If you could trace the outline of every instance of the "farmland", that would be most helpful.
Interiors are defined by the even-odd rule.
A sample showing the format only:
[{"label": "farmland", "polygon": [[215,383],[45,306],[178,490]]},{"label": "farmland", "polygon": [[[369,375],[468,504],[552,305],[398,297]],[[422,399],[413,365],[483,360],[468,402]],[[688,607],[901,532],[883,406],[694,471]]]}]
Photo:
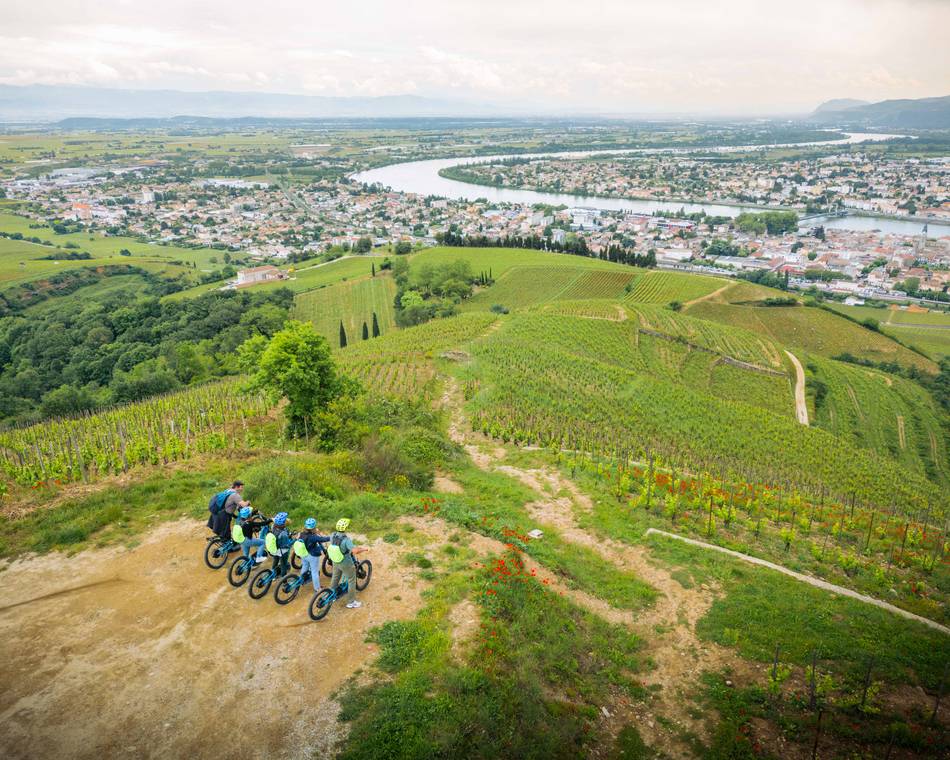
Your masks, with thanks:
[{"label": "farmland", "polygon": [[342,321],[348,339],[353,342],[361,338],[363,324],[372,333],[374,314],[381,334],[386,334],[395,327],[393,303],[395,286],[391,278],[380,276],[351,282],[342,282],[298,294],[295,299],[292,314],[293,318],[312,322],[316,328],[332,345],[336,345],[339,338],[339,326]]}]

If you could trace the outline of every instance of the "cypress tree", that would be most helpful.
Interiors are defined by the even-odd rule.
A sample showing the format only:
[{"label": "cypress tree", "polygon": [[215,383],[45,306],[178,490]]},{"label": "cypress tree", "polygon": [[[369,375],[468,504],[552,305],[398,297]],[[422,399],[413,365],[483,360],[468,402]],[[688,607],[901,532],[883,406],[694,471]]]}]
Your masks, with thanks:
[{"label": "cypress tree", "polygon": [[368,324],[364,321],[362,324],[362,339],[365,340],[369,339],[369,331],[367,325]]},{"label": "cypress tree", "polygon": [[340,348],[343,348],[347,346],[347,338],[344,326],[341,320],[339,330],[339,338]]},{"label": "cypress tree", "polygon": [[372,315],[372,335],[374,338],[380,336],[380,331],[377,318],[375,310]]},{"label": "cypress tree", "polygon": [[376,276],[375,262],[371,262],[371,276],[374,277]]}]

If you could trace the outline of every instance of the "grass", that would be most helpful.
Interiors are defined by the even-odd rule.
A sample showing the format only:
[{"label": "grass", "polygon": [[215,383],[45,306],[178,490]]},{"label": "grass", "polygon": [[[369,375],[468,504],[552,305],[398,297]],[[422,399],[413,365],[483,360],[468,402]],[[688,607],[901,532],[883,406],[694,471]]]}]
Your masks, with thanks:
[{"label": "grass", "polygon": [[[572,758],[588,741],[591,725],[614,689],[638,694],[632,675],[637,668],[638,638],[621,627],[610,625],[581,610],[529,577],[514,577],[500,583],[491,568],[469,573],[460,571],[442,576],[428,593],[429,603],[413,621],[385,623],[369,637],[382,649],[376,666],[387,675],[363,687],[353,685],[342,694],[340,719],[351,724],[341,758],[513,757],[534,758]],[[483,623],[462,663],[450,657],[446,616],[452,605],[467,596],[477,603]]]},{"label": "grass", "polygon": [[490,271],[496,281],[510,269],[514,267],[566,267],[578,269],[619,271],[633,273],[639,271],[630,267],[594,258],[525,249],[441,247],[426,248],[410,258],[413,263],[435,263],[463,260],[469,262],[474,273]]},{"label": "grass", "polygon": [[697,632],[701,637],[736,649],[744,657],[761,662],[772,662],[776,645],[780,645],[784,660],[802,667],[810,664],[813,650],[817,649],[823,666],[842,677],[851,677],[863,671],[869,657],[873,657],[878,675],[894,684],[906,683],[936,690],[946,658],[947,635],[873,606],[829,593],[774,572],[670,539],[654,535],[648,539],[652,556],[667,565],[689,571],[694,583],[717,583],[724,591],[697,625]]},{"label": "grass", "polygon": [[512,309],[516,309],[556,300],[615,298],[622,295],[624,287],[636,277],[637,270],[624,268],[614,271],[592,271],[588,268],[582,268],[564,265],[524,266],[510,267],[489,287],[480,290],[462,306],[465,310],[486,309],[496,304]]},{"label": "grass", "polygon": [[320,333],[325,336],[331,345],[337,345],[339,337],[339,323],[343,322],[349,342],[355,342],[361,339],[363,323],[372,335],[372,315],[376,314],[381,334],[386,334],[395,328],[395,314],[393,304],[396,288],[392,278],[383,275],[362,280],[342,282],[299,294],[295,298],[292,314],[293,318],[312,322]]}]

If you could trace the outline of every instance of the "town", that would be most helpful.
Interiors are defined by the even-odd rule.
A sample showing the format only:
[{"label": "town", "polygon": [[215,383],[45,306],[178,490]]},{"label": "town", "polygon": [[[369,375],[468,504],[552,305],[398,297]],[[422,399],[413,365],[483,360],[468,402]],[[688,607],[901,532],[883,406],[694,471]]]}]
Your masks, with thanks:
[{"label": "town", "polygon": [[[180,176],[174,165],[162,160],[59,168],[32,176],[15,176],[0,185],[6,198],[19,204],[17,213],[60,230],[85,230],[104,236],[128,236],[150,244],[219,249],[222,268],[203,273],[208,282],[220,277],[222,289],[288,277],[287,268],[308,260],[323,261],[352,252],[390,251],[405,252],[446,241],[521,241],[529,247],[574,251],[580,245],[585,255],[607,258],[619,249],[661,267],[737,276],[771,276],[792,287],[817,289],[856,304],[863,299],[946,301],[950,274],[950,237],[927,236],[923,220],[917,235],[842,229],[822,225],[820,211],[839,206],[906,215],[926,213],[935,223],[950,217],[950,162],[944,160],[890,159],[871,152],[841,153],[787,161],[708,161],[681,155],[570,159],[519,159],[449,168],[444,174],[467,181],[576,194],[756,204],[764,210],[793,208],[815,219],[771,235],[767,229],[739,224],[732,217],[668,212],[655,214],[587,208],[580,197],[576,206],[544,206],[432,197],[361,184],[340,169],[313,182],[289,183],[282,176],[240,177]],[[287,158],[300,160],[298,147]]]}]

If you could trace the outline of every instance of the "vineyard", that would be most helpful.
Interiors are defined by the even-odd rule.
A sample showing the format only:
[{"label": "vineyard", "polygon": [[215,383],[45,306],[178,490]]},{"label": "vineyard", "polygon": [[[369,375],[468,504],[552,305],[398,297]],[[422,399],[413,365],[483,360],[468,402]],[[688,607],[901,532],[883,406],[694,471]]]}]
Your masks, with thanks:
[{"label": "vineyard", "polygon": [[201,386],[98,413],[51,421],[23,428],[0,432],[0,467],[7,478],[22,486],[73,481],[87,482],[108,475],[118,474],[138,465],[184,460],[204,452],[255,445],[260,442],[260,434],[252,424],[268,414],[269,406],[262,396],[240,394],[238,380],[229,380]]},{"label": "vineyard", "polygon": [[580,477],[605,497],[598,505],[597,518],[614,533],[633,540],[651,526],[694,537],[746,553],[768,557],[789,568],[819,576],[878,598],[886,597],[906,610],[938,622],[950,623],[950,539],[945,528],[933,526],[933,512],[906,515],[892,508],[878,509],[863,508],[851,502],[835,502],[821,494],[814,500],[792,488],[771,487],[739,480],[723,480],[705,471],[693,476],[673,468],[662,469],[658,460],[628,467],[615,462],[572,452],[555,454],[556,460],[574,477]]},{"label": "vineyard", "polygon": [[368,332],[372,336],[373,314],[375,314],[381,334],[386,334],[395,328],[393,301],[396,290],[393,280],[388,277],[378,276],[352,282],[347,281],[299,294],[295,297],[292,315],[294,319],[309,321],[334,346],[338,345],[340,323],[343,322],[349,343],[361,340],[363,323],[367,325]]},{"label": "vineyard", "polygon": [[[769,408],[772,400],[790,398],[788,379],[717,364],[714,356],[677,342],[635,334],[629,323],[524,314],[508,320],[503,328],[473,346],[479,369],[468,385],[476,426],[486,434],[511,442],[623,456],[638,461],[659,452],[682,468],[697,471],[708,469],[742,473],[746,480],[777,484],[789,482],[809,494],[825,489],[841,499],[847,495],[876,504],[896,503],[906,510],[919,509],[929,501],[943,508],[938,489],[923,476],[908,472],[887,457],[856,447],[825,431],[798,425],[792,416]],[[719,382],[709,376],[721,372],[727,375]],[[725,391],[725,397],[715,398],[711,390]]]},{"label": "vineyard", "polygon": [[877,371],[815,357],[809,360],[809,370],[821,388],[820,398],[816,395],[814,401],[814,423],[861,447],[884,453],[907,468],[945,485],[949,482],[947,468],[948,456],[944,431],[939,423],[940,412],[932,398],[916,383]]},{"label": "vineyard", "polygon": [[362,383],[372,391],[414,398],[431,396],[436,372],[436,362],[440,353],[476,338],[490,328],[496,317],[483,312],[463,315],[450,319],[438,320],[351,345],[339,352],[338,359],[342,370]]},{"label": "vineyard", "polygon": [[667,304],[673,301],[687,302],[710,294],[730,283],[716,278],[662,271],[652,271],[637,280],[633,288],[626,297],[627,302],[640,303]]},{"label": "vineyard", "polygon": [[793,349],[831,358],[845,353],[878,362],[893,361],[932,373],[936,371],[935,363],[900,345],[887,337],[819,308],[797,307],[765,307],[730,305],[702,301],[684,310],[691,316],[753,331],[768,337]]},{"label": "vineyard", "polygon": [[624,289],[636,276],[632,271],[594,271],[569,266],[529,267],[512,267],[491,286],[479,292],[464,305],[466,310],[486,309],[495,303],[510,309],[522,308],[553,300],[603,299],[616,298],[623,294]]}]

